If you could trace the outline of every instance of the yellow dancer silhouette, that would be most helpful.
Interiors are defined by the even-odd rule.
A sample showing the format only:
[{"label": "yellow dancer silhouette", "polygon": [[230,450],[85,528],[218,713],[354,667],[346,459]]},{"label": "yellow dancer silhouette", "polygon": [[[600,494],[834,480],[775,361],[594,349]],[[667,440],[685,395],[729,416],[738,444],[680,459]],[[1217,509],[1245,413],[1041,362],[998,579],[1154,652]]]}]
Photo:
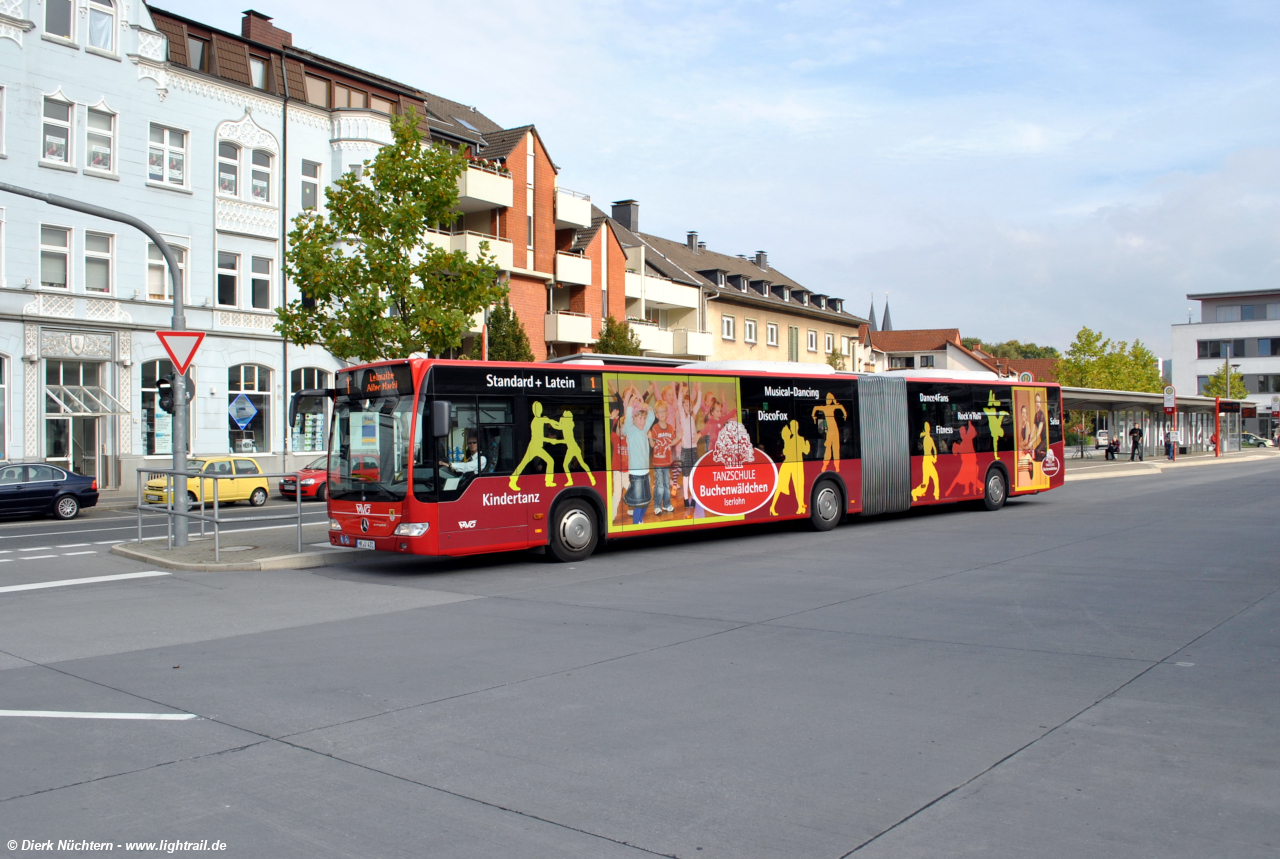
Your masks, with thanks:
[{"label": "yellow dancer silhouette", "polygon": [[836,401],[834,393],[827,392],[825,406],[815,406],[812,411],[812,418],[816,423],[820,413],[826,421],[826,436],[824,446],[824,459],[821,471],[825,472],[830,465],[834,465],[834,470],[839,471],[840,467],[840,446],[839,431],[835,419],[835,414],[837,410],[847,419],[847,410]]},{"label": "yellow dancer silhouette", "polygon": [[998,457],[998,441],[1004,434],[1002,427],[1002,418],[1009,413],[999,409],[999,402],[995,396],[994,391],[989,391],[988,405],[983,410],[988,419],[994,454]]},{"label": "yellow dancer silhouette", "polygon": [[811,446],[809,441],[800,435],[798,421],[792,420],[788,426],[784,427],[781,434],[784,446],[784,461],[779,470],[778,483],[771,503],[770,514],[776,516],[776,504],[780,495],[790,493],[790,487],[794,487],[797,504],[797,515],[805,514],[806,510],[803,487],[804,481],[803,456],[810,452]]},{"label": "yellow dancer silhouette", "polygon": [[526,466],[536,457],[541,458],[546,463],[545,484],[549,488],[555,485],[554,477],[555,461],[545,450],[544,443],[564,443],[563,439],[549,439],[544,436],[547,425],[561,428],[563,420],[559,422],[542,416],[542,403],[535,401],[532,408],[534,417],[530,425],[531,439],[524,456],[510,478],[509,486],[512,491],[519,491],[518,478]]},{"label": "yellow dancer silhouette", "polygon": [[938,500],[940,496],[940,488],[936,465],[938,454],[936,443],[932,437],[930,424],[926,422],[921,436],[924,440],[923,445],[922,483],[911,491],[913,501],[922,498],[928,491],[928,486],[932,483],[934,500]]},{"label": "yellow dancer silhouette", "polygon": [[[549,423],[562,431],[563,438],[561,443],[566,444],[566,453],[563,463],[563,469],[567,478],[566,486],[573,486],[573,480],[570,470],[570,464],[574,459],[580,464],[581,468],[589,476],[592,486],[596,485],[596,479],[584,460],[580,447],[576,441],[575,434],[575,424],[573,416],[569,410],[565,410],[560,421]],[[557,443],[549,439],[553,443]]]}]

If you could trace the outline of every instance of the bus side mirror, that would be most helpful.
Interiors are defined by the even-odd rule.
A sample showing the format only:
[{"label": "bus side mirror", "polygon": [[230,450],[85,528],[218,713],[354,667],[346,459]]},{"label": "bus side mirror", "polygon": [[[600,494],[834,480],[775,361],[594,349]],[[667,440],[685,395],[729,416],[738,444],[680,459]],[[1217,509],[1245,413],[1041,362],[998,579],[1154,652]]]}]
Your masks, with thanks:
[{"label": "bus side mirror", "polygon": [[327,397],[331,399],[335,398],[337,393],[336,389],[309,389],[294,392],[291,397],[289,411],[288,426],[291,428],[296,426],[298,411],[301,399],[309,397]]},{"label": "bus side mirror", "polygon": [[448,435],[449,431],[449,425],[451,414],[451,402],[447,401],[438,400],[434,402],[432,413],[432,433],[434,437],[443,437]]}]

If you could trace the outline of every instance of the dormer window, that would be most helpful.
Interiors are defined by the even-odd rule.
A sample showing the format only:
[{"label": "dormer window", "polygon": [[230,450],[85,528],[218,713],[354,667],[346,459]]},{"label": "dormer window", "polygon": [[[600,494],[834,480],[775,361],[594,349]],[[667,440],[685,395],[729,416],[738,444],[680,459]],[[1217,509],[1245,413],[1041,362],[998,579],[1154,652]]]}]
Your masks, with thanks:
[{"label": "dormer window", "polygon": [[208,57],[209,41],[194,37],[188,37],[188,68],[204,72],[208,70]]}]

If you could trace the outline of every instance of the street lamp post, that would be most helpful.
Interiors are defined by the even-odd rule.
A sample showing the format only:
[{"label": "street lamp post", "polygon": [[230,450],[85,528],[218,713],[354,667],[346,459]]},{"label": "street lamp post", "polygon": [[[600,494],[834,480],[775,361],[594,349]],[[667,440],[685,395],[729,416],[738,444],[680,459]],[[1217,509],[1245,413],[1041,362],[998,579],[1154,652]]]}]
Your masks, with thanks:
[{"label": "street lamp post", "polygon": [[[140,230],[157,246],[168,266],[173,294],[172,330],[181,331],[186,329],[181,285],[178,281],[179,268],[175,255],[167,243],[149,224],[129,214],[60,196],[31,190],[0,181],[0,190],[39,200],[54,206],[128,224]],[[187,449],[189,435],[186,384],[185,374],[175,374],[172,390],[174,408],[172,470],[180,473],[186,471]],[[185,515],[188,511],[186,481],[182,478],[182,492],[177,489],[178,476],[174,476],[173,502],[177,515],[173,524],[173,546],[184,546],[188,544],[189,524]]]}]

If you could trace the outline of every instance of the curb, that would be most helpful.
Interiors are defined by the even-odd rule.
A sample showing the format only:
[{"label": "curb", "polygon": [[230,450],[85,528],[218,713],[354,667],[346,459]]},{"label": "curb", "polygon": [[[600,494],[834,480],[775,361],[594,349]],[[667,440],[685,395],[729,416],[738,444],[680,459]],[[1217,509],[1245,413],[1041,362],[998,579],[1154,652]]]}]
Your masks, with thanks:
[{"label": "curb", "polygon": [[1188,462],[1143,463],[1141,468],[1135,467],[1139,464],[1108,468],[1104,473],[1087,473],[1072,475],[1069,471],[1063,480],[1070,482],[1111,478],[1132,477],[1163,473],[1169,469],[1177,469],[1234,463],[1262,461],[1276,458],[1275,455],[1255,454],[1244,456],[1230,456],[1226,458],[1209,458]]},{"label": "curb", "polygon": [[345,562],[348,557],[366,553],[353,549],[339,549],[298,553],[228,562],[194,562],[176,561],[163,556],[133,548],[128,544],[117,544],[111,547],[111,553],[124,557],[173,570],[209,572],[218,571],[252,571],[286,569],[307,569]]}]

